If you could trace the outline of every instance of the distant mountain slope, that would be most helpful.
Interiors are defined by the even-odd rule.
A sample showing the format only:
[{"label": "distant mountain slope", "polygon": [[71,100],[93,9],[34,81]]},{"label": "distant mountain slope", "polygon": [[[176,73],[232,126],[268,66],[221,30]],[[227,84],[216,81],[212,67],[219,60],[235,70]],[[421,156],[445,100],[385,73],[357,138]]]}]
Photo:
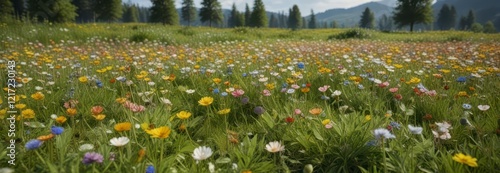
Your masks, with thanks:
[{"label": "distant mountain slope", "polygon": [[500,0],[438,0],[433,6],[434,11],[434,15],[437,16],[440,10],[444,4],[452,5],[456,7],[457,13],[457,20],[458,22],[461,16],[467,16],[468,12],[472,9],[476,16],[476,21],[483,24],[490,20],[493,21],[497,15],[500,16]]},{"label": "distant mountain slope", "polygon": [[383,4],[376,2],[370,2],[355,7],[344,9],[331,9],[324,12],[318,13],[316,15],[316,20],[320,22],[325,22],[323,21],[329,22],[336,21],[340,27],[341,26],[350,27],[355,26],[359,23],[360,17],[363,11],[368,7],[374,14],[376,20],[384,14],[391,15],[393,8]]}]

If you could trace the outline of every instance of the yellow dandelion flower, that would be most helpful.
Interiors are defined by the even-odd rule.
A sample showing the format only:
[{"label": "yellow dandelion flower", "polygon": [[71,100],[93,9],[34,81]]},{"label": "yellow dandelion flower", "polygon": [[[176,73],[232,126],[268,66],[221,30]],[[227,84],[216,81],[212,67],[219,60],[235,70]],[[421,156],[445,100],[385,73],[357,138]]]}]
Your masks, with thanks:
[{"label": "yellow dandelion flower", "polygon": [[60,116],[55,119],[57,123],[62,124],[65,122],[66,122],[67,118],[64,116]]},{"label": "yellow dandelion flower", "polygon": [[212,97],[204,97],[202,98],[198,101],[199,105],[204,106],[209,106],[211,103],[212,105],[213,99]]},{"label": "yellow dandelion flower", "polygon": [[92,115],[95,119],[99,121],[103,120],[106,116],[107,115],[102,114],[98,114],[96,115]]},{"label": "yellow dandelion flower", "polygon": [[40,92],[36,92],[36,93],[31,95],[31,99],[32,98],[35,100],[43,100],[45,96],[44,95],[44,94]]},{"label": "yellow dandelion flower", "polygon": [[171,132],[171,129],[169,127],[165,126],[160,126],[162,127],[151,129],[153,130],[148,130],[147,133],[151,135],[152,138],[168,138]]},{"label": "yellow dandelion flower", "polygon": [[459,154],[456,154],[451,158],[457,162],[468,165],[468,166],[473,167],[478,167],[477,160],[478,159],[471,157],[473,156],[467,155],[465,155],[461,153],[457,153]]},{"label": "yellow dandelion flower", "polygon": [[119,123],[114,126],[114,129],[118,132],[129,131],[131,128],[132,124],[129,122],[122,122],[124,123]]},{"label": "yellow dandelion flower", "polygon": [[217,114],[222,115],[228,114],[230,111],[230,109],[228,108],[220,110],[217,112]]},{"label": "yellow dandelion flower", "polygon": [[180,119],[188,119],[192,114],[190,112],[184,111],[182,111],[176,114],[176,116]]},{"label": "yellow dandelion flower", "polygon": [[83,77],[79,77],[78,80],[82,83],[87,83],[88,82],[88,78],[85,76],[81,76]]},{"label": "yellow dandelion flower", "polygon": [[26,104],[15,104],[15,107],[18,109],[24,109],[26,106]]},{"label": "yellow dandelion flower", "polygon": [[31,109],[25,109],[27,110],[23,110],[21,113],[22,117],[25,119],[31,119],[35,117],[35,112]]}]

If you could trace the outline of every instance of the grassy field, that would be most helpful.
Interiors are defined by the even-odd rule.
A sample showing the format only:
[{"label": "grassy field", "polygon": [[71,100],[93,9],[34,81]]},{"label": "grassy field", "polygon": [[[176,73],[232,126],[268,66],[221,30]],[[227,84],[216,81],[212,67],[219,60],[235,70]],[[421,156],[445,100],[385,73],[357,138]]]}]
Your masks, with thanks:
[{"label": "grassy field", "polygon": [[2,85],[0,105],[0,135],[2,139],[0,153],[0,170],[20,172],[290,172],[496,172],[500,166],[500,92],[500,34],[477,34],[460,31],[408,33],[403,32],[389,33],[357,29],[290,30],[241,28],[231,29],[170,27],[159,25],[131,24],[39,25],[3,25],[0,34],[0,80]]}]

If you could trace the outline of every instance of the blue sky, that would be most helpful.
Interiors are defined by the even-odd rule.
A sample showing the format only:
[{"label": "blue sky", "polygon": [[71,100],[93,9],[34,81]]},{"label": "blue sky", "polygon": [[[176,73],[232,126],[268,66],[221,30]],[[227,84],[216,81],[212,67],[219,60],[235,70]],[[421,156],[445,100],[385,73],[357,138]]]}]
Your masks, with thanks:
[{"label": "blue sky", "polygon": [[[303,16],[310,14],[311,8],[316,12],[314,13],[322,12],[328,9],[337,8],[348,8],[356,6],[365,3],[375,1],[383,1],[387,3],[391,3],[397,0],[263,0],[266,10],[274,12],[283,11],[287,12],[289,8],[296,4],[298,5]],[[254,0],[219,0],[219,1],[224,9],[230,9],[233,3],[235,3],[239,11],[244,11],[246,2],[252,8]],[[151,6],[151,0],[130,0],[133,3],[137,3],[142,6]],[[177,8],[180,8],[182,0],[175,0]],[[200,7],[201,0],[194,0],[196,7]],[[127,3],[129,0],[122,0]]]}]

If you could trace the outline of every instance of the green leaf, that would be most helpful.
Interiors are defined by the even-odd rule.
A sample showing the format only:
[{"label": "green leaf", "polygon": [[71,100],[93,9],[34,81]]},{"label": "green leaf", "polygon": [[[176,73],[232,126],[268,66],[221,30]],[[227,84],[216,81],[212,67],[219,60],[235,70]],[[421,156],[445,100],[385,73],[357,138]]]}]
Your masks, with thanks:
[{"label": "green leaf", "polygon": [[275,124],[274,123],[274,122],[272,118],[269,114],[264,114],[262,115],[261,116],[261,117],[265,122],[269,128],[273,128]]},{"label": "green leaf", "polygon": [[313,133],[316,139],[317,139],[321,141],[325,140],[324,139],[318,131],[317,129],[313,129]]},{"label": "green leaf", "polygon": [[214,162],[217,164],[224,164],[232,162],[231,161],[231,159],[226,157],[224,158],[219,158]]}]

